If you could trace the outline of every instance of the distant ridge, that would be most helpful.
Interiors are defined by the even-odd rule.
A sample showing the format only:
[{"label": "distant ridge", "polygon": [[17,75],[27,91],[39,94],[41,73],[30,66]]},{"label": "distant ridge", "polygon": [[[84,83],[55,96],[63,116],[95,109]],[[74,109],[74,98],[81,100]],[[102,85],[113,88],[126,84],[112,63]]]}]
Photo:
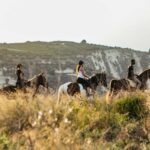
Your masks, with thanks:
[{"label": "distant ridge", "polygon": [[[81,58],[85,63],[85,67],[87,74],[91,75],[96,72],[106,71],[108,79],[108,83],[111,79],[116,78],[114,79],[125,78],[127,75],[127,70],[129,63],[130,65],[130,60],[134,58],[136,61],[136,73],[140,73],[144,70],[150,67],[150,53],[146,52],[138,51],[128,48],[113,47],[101,45],[91,44],[85,42],[79,43],[68,41],[58,41],[48,42],[36,41],[32,42],[28,41],[23,43],[0,43],[0,69],[2,72],[3,76],[8,76],[14,80],[16,76],[15,71],[17,63],[21,63],[24,65],[24,69],[26,78],[29,78],[43,70],[46,74],[50,84],[53,87],[58,87],[58,85],[67,81],[75,81],[77,77],[74,77],[75,69],[76,65]],[[66,70],[68,70],[72,73],[67,73]]]}]

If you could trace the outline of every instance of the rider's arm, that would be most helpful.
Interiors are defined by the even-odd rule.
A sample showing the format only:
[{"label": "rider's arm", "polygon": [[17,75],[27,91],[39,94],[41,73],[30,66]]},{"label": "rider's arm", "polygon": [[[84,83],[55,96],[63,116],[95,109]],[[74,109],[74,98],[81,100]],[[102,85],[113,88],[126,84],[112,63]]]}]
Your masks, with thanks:
[{"label": "rider's arm", "polygon": [[20,73],[20,78],[23,79],[24,77],[24,75],[22,71]]},{"label": "rider's arm", "polygon": [[85,78],[89,78],[89,76],[85,74],[84,68],[82,67],[80,67],[80,70]]}]

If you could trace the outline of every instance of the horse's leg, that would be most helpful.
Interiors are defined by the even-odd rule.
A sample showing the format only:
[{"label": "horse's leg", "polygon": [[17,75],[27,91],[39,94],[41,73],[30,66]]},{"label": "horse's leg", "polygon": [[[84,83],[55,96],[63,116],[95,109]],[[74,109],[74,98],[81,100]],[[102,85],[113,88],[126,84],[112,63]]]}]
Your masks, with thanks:
[{"label": "horse's leg", "polygon": [[143,91],[148,89],[147,85],[144,81],[141,85],[140,90]]},{"label": "horse's leg", "polygon": [[80,89],[80,93],[82,98],[87,98],[87,91],[84,89]]},{"label": "horse's leg", "polygon": [[114,92],[112,91],[108,91],[106,95],[106,102],[107,104],[111,103],[113,98]]},{"label": "horse's leg", "polygon": [[113,85],[111,82],[110,87],[110,88],[106,95],[106,103],[111,104],[109,103],[113,103],[112,102],[114,95],[118,95],[117,94],[120,89],[118,89],[118,88],[114,82],[113,81]]},{"label": "horse's leg", "polygon": [[60,88],[59,87],[58,92],[57,104],[60,102],[62,94],[62,88]]},{"label": "horse's leg", "polygon": [[50,94],[49,86],[48,81],[46,84],[47,94]]},{"label": "horse's leg", "polygon": [[106,94],[106,102],[108,105],[110,101],[110,97],[111,93],[109,90]]},{"label": "horse's leg", "polygon": [[39,87],[39,86],[40,85],[36,86],[35,93],[34,91],[33,98],[34,98],[38,91]]},{"label": "horse's leg", "polygon": [[66,96],[68,100],[73,97],[73,95],[69,95],[67,91],[66,89],[65,91],[65,87],[60,87],[58,91],[57,106],[59,104],[62,98],[62,96]]}]

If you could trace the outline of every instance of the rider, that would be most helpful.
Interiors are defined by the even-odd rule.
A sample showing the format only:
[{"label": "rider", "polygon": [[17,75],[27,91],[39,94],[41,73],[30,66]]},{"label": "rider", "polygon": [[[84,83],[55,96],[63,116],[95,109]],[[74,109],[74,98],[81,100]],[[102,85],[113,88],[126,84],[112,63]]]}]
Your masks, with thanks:
[{"label": "rider", "polygon": [[136,84],[137,82],[137,88],[140,89],[141,85],[141,81],[138,79],[136,74],[134,74],[134,71],[135,59],[132,59],[131,62],[131,64],[128,68],[128,79],[129,79],[135,82]]},{"label": "rider", "polygon": [[87,94],[89,94],[91,90],[90,85],[89,81],[88,83],[88,78],[89,78],[85,73],[83,65],[84,65],[84,62],[81,60],[80,60],[76,68],[77,79],[77,83],[79,83],[83,85],[83,87],[84,85],[87,91]]},{"label": "rider", "polygon": [[22,88],[24,87],[24,74],[22,70],[23,65],[22,64],[18,64],[17,67],[16,76],[17,74],[17,79],[16,86],[21,89]]}]

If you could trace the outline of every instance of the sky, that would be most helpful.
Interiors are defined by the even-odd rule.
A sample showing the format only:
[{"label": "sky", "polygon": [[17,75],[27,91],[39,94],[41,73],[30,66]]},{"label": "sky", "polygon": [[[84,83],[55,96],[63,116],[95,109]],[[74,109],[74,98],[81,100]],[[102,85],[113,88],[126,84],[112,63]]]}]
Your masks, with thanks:
[{"label": "sky", "polygon": [[86,38],[87,43],[92,43],[105,45],[112,46],[116,46],[132,48],[138,50],[148,51],[150,47],[150,0],[0,0],[0,43],[5,42],[14,42],[37,41],[55,41],[59,40],[66,41],[72,41],[79,42]]}]

